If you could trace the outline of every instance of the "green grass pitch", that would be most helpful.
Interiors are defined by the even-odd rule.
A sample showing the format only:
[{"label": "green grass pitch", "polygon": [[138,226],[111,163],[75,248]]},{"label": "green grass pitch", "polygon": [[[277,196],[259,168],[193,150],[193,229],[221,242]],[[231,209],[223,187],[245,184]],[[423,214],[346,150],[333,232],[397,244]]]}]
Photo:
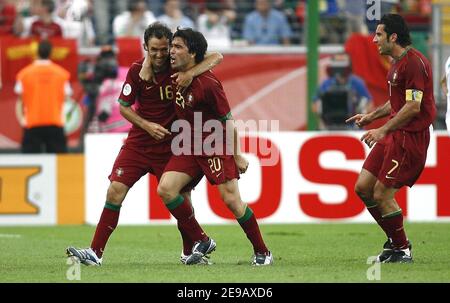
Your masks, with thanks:
[{"label": "green grass pitch", "polygon": [[[176,226],[119,226],[113,234],[106,249],[101,267],[80,266],[80,280],[75,282],[204,282],[364,282],[368,283],[399,282],[450,282],[450,223],[406,223],[406,230],[413,245],[414,264],[380,264],[381,281],[368,281],[366,273],[371,265],[367,265],[367,257],[376,255],[380,251],[385,239],[380,229],[374,224],[349,224],[327,223],[322,224],[266,224],[260,226],[264,237],[275,258],[274,265],[269,267],[251,267],[250,262],[252,252],[250,244],[238,225],[207,225],[203,228],[217,241],[217,250],[210,256],[214,264],[210,266],[185,266],[180,263],[181,241]],[[65,256],[65,248],[70,245],[84,247],[89,246],[95,226],[41,227],[32,227],[0,227],[0,282],[74,282],[67,279],[66,273],[70,267]]]}]

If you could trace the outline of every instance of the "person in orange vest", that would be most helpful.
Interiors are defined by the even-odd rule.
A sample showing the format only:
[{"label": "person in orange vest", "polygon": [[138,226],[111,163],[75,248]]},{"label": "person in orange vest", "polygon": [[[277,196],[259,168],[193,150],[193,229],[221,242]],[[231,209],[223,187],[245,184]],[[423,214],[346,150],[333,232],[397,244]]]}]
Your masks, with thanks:
[{"label": "person in orange vest", "polygon": [[22,153],[63,153],[67,152],[67,144],[64,129],[64,118],[63,105],[66,97],[72,95],[72,90],[69,82],[70,74],[67,70],[49,60],[52,48],[51,42],[44,40],[39,43],[38,50],[38,59],[24,68],[18,73],[14,90],[19,96],[18,102],[22,107],[23,115],[20,122],[24,128],[24,133],[22,141]]}]

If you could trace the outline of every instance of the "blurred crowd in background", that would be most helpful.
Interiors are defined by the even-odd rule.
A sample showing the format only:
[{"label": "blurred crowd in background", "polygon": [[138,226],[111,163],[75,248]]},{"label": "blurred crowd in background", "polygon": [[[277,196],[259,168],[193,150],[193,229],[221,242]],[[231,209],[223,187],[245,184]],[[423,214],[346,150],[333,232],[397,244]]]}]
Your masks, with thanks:
[{"label": "blurred crowd in background", "polygon": [[[79,47],[87,47],[114,43],[114,37],[141,37],[146,26],[156,20],[162,21],[174,30],[178,27],[192,27],[204,33],[211,48],[224,48],[242,45],[294,45],[303,44],[305,39],[306,0],[218,0],[212,1],[198,0],[60,0],[0,0],[0,35],[11,34],[22,37],[37,36],[41,38],[58,36],[78,39]],[[352,32],[370,33],[376,28],[376,21],[369,21],[366,15],[367,7],[366,0],[318,0],[320,10],[320,44],[343,44]],[[413,29],[428,31],[430,26],[431,0],[380,0],[382,13],[397,12],[403,14]]]}]

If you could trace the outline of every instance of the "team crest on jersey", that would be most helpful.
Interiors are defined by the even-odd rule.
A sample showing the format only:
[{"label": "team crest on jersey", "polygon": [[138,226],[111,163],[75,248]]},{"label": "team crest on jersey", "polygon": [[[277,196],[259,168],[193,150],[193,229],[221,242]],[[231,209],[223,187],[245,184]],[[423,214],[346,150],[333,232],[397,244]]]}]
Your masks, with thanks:
[{"label": "team crest on jersey", "polygon": [[131,85],[127,83],[128,84],[125,84],[123,88],[123,92],[124,96],[126,96],[130,95],[130,94],[132,90]]}]

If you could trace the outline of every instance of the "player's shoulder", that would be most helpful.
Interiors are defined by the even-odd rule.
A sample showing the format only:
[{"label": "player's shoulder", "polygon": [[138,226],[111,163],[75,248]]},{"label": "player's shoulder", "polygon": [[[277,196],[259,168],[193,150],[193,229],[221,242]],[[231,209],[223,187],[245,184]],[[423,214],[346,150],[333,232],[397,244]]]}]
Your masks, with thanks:
[{"label": "player's shoulder", "polygon": [[405,65],[412,66],[412,67],[425,68],[425,67],[430,65],[430,64],[427,58],[420,52],[415,49],[412,48],[408,53],[407,56],[407,60],[405,60]]},{"label": "player's shoulder", "polygon": [[203,73],[196,77],[196,81],[200,82],[203,87],[214,87],[221,86],[221,84],[220,82],[214,74],[214,73],[210,71],[207,71]]},{"label": "player's shoulder", "polygon": [[141,59],[134,61],[131,65],[129,69],[129,72],[138,71],[139,74],[140,68],[141,70],[143,64],[144,58],[141,58]]}]

